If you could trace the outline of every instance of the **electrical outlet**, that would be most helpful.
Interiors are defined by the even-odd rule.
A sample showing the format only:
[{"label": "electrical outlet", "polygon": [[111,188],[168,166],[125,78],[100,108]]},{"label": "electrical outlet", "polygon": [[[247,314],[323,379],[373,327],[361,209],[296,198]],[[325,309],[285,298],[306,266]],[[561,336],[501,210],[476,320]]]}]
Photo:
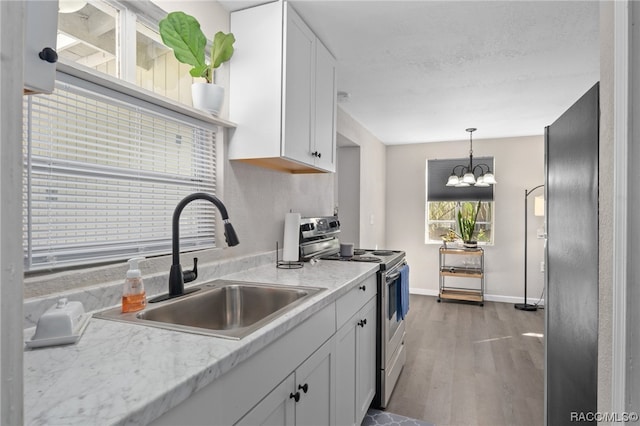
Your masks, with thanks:
[{"label": "electrical outlet", "polygon": [[545,272],[545,263],[546,262],[542,261],[540,263],[540,272]]}]

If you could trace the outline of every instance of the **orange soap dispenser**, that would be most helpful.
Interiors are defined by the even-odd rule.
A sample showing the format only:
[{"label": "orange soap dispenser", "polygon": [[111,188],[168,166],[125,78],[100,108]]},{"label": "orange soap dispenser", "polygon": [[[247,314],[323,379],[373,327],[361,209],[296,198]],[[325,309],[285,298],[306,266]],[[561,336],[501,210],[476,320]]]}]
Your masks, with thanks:
[{"label": "orange soap dispenser", "polygon": [[124,285],[122,300],[122,312],[125,313],[138,311],[144,309],[146,305],[146,295],[140,269],[137,264],[145,258],[133,258],[128,260],[129,266]]}]

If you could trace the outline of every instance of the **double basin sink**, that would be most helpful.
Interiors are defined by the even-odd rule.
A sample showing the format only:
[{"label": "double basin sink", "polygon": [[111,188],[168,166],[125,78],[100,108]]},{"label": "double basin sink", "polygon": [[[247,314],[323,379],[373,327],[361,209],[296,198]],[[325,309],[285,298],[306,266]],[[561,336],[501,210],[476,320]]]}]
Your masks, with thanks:
[{"label": "double basin sink", "polygon": [[132,313],[122,313],[120,307],[107,310],[93,315],[97,318],[119,321],[172,330],[238,340],[257,330],[283,315],[324,289],[315,287],[302,287],[223,280],[216,280],[199,286],[199,290],[180,297],[157,303],[147,305],[146,309]]}]

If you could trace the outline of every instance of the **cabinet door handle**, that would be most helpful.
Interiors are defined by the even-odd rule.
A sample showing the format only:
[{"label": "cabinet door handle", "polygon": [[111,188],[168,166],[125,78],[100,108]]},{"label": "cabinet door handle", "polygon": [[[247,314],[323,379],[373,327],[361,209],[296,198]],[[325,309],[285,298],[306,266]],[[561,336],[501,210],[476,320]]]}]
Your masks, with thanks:
[{"label": "cabinet door handle", "polygon": [[45,47],[38,55],[40,59],[44,60],[50,63],[56,63],[58,59],[58,55],[56,51],[53,49],[49,47]]},{"label": "cabinet door handle", "polygon": [[367,286],[363,285],[359,287],[360,290],[365,291],[366,291],[366,287]]},{"label": "cabinet door handle", "polygon": [[302,390],[305,394],[308,392],[309,387],[307,383],[303,384],[305,385],[300,385],[299,384],[298,389]]},{"label": "cabinet door handle", "polygon": [[313,156],[319,158],[321,158],[321,153],[317,151],[315,151],[310,154]]},{"label": "cabinet door handle", "polygon": [[290,393],[290,399],[294,399],[296,401],[294,402],[299,402],[300,398],[300,392],[295,392],[297,393]]},{"label": "cabinet door handle", "polygon": [[366,318],[362,320],[357,323],[358,326],[363,327],[367,324],[367,322]]}]

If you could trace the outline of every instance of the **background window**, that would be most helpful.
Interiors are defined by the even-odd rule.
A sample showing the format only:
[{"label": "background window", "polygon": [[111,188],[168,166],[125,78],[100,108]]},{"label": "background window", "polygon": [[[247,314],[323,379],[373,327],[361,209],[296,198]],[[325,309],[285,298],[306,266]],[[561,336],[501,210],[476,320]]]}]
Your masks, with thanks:
[{"label": "background window", "polygon": [[[446,201],[442,202],[427,202],[426,228],[425,243],[441,243],[443,234],[444,236],[450,228],[459,233],[457,222],[457,214],[461,209],[476,208],[476,202],[465,201],[461,202],[455,202]],[[477,241],[481,243],[493,244],[493,202],[481,202],[481,206],[476,223]]]},{"label": "background window", "polygon": [[[476,229],[478,243],[493,244],[493,224],[494,216],[493,187],[470,187],[464,188],[446,187],[447,179],[456,165],[468,163],[468,157],[458,159],[434,160],[426,160],[426,178],[425,235],[425,243],[442,243],[442,237],[450,228],[458,232],[457,221],[457,215],[460,209],[469,208],[472,204],[475,208],[476,202],[481,201],[481,207],[477,220]],[[492,170],[495,170],[493,157],[476,157],[473,162],[488,164]]]}]

